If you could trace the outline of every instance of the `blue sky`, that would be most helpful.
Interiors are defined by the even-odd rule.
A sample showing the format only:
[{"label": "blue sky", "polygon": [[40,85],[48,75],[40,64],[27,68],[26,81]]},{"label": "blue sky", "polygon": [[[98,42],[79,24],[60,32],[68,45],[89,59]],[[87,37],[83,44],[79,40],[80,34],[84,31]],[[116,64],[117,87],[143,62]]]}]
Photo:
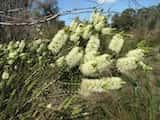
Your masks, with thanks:
[{"label": "blue sky", "polygon": [[[105,10],[108,10],[106,9],[111,8],[111,10],[120,12],[127,8],[131,7],[133,8],[137,8],[150,6],[155,5],[159,3],[160,3],[160,0],[138,0],[140,5],[136,5],[132,2],[127,2],[132,0],[108,0],[111,1],[116,1],[114,2],[107,2],[104,4],[100,6]],[[97,5],[92,2],[87,2],[90,0],[58,0],[58,4],[60,11],[70,10],[76,8],[84,8],[93,6]],[[65,21],[67,25],[68,24],[69,24],[73,18],[76,18],[74,17],[78,16],[82,19],[88,19],[90,15],[90,13],[82,13],[84,14],[68,15],[60,17],[60,19]]]}]

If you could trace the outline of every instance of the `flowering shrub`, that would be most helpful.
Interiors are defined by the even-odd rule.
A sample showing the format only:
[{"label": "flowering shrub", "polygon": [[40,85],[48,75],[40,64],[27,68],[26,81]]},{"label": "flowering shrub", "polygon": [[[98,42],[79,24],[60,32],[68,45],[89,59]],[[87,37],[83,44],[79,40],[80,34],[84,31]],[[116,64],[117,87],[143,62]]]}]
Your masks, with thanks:
[{"label": "flowering shrub", "polygon": [[[138,47],[130,50],[124,51],[127,40],[125,33],[117,31],[107,25],[107,18],[100,12],[94,11],[90,20],[84,22],[77,19],[73,20],[70,26],[67,26],[61,30],[54,36],[52,40],[44,39],[40,39],[29,41],[19,40],[21,41],[11,41],[8,43],[0,44],[0,114],[3,113],[3,116],[0,115],[0,119],[6,120],[11,118],[20,120],[23,119],[38,119],[30,115],[36,116],[41,113],[49,110],[53,115],[52,108],[52,104],[47,99],[45,102],[47,92],[43,94],[46,96],[43,98],[39,97],[50,84],[54,81],[56,81],[56,83],[53,90],[48,92],[59,94],[58,88],[56,85],[60,83],[65,83],[62,89],[62,91],[66,90],[71,91],[72,87],[65,86],[71,84],[73,87],[73,91],[85,98],[95,93],[101,93],[112,90],[117,90],[123,87],[128,81],[128,76],[137,70],[152,70],[152,68],[145,63],[146,51],[143,45],[143,48]],[[69,99],[64,101],[66,104],[65,108],[68,112],[67,108]],[[40,111],[36,109],[40,106]],[[63,106],[61,104],[58,110]],[[34,101],[41,101],[39,103]],[[48,110],[43,110],[42,108],[46,109]]]},{"label": "flowering shrub", "polygon": [[[82,77],[88,77],[86,83],[84,79],[82,85],[80,89],[86,87],[85,83],[89,90],[96,92],[113,89],[118,89],[122,87],[121,83],[125,83],[122,79],[113,72],[113,69],[122,74],[125,74],[140,67],[146,70],[151,69],[150,67],[146,65],[143,61],[145,56],[145,50],[139,48],[132,50],[128,51],[128,53],[123,57],[121,52],[124,47],[125,40],[124,33],[118,32],[113,28],[108,27],[107,22],[107,18],[100,12],[95,11],[92,15],[90,21],[84,22],[77,20],[73,20],[70,26],[67,26],[63,29],[57,32],[57,33],[52,40],[42,39],[35,40],[33,41],[27,42],[23,40],[19,41],[11,41],[8,43],[0,45],[0,62],[1,72],[0,72],[2,80],[9,80],[14,72],[19,69],[20,65],[23,64],[27,65],[30,67],[36,64],[43,65],[47,64],[55,69],[67,71],[75,67],[79,70]],[[96,87],[98,85],[99,90],[93,89],[87,81],[92,84]],[[101,77],[112,77],[108,75],[114,76],[110,79],[106,79],[101,80]],[[104,81],[106,87],[102,89],[101,81]],[[109,40],[105,37],[110,36],[113,38]],[[90,77],[95,79],[88,80]],[[108,40],[109,44],[106,44],[107,42]],[[108,51],[107,53],[103,51]],[[101,47],[106,46],[108,47]]]}]

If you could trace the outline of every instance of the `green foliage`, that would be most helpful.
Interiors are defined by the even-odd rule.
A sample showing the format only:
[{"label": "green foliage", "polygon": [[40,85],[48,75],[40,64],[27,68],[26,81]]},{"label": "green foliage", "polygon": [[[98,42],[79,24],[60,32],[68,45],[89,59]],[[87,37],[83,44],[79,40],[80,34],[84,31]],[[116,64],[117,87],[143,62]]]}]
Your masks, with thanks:
[{"label": "green foliage", "polygon": [[119,29],[119,30],[123,30],[126,31],[134,28],[136,24],[136,10],[130,8],[125,10],[120,14],[121,15],[116,14],[113,16],[112,21],[112,26]]},{"label": "green foliage", "polygon": [[137,10],[130,8],[125,10],[121,13],[119,15],[117,14],[114,15],[112,19],[112,26],[117,28],[121,30],[125,30],[126,31],[135,29],[139,30],[137,29],[143,29],[143,28],[148,30],[152,30],[156,28],[156,27],[159,23],[160,19],[160,13],[159,15],[160,11],[158,10],[160,10],[158,5],[156,6],[157,5],[146,8],[141,8]]}]

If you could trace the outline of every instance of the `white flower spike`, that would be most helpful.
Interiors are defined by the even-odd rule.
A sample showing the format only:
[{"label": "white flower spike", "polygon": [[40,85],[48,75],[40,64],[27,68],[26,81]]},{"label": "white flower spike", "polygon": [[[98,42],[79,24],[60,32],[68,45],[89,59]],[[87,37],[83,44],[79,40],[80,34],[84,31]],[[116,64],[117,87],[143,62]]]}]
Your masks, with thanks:
[{"label": "white flower spike", "polygon": [[109,45],[109,49],[112,49],[110,50],[117,52],[115,53],[119,53],[121,50],[123,46],[124,42],[123,36],[121,34],[117,34],[114,36],[113,37]]},{"label": "white flower spike", "polygon": [[83,56],[83,51],[80,47],[76,47],[72,49],[68,54],[65,59],[68,66],[71,68],[79,64]]},{"label": "white flower spike", "polygon": [[86,47],[85,52],[85,53],[94,52],[98,52],[98,50],[100,46],[100,41],[98,37],[94,35],[92,35],[89,40]]},{"label": "white flower spike", "polygon": [[135,57],[123,57],[125,58],[121,58],[117,60],[117,64],[116,65],[119,71],[123,73],[130,72],[128,71],[135,70],[136,69],[138,65],[137,62],[138,62]]},{"label": "white flower spike", "polygon": [[68,38],[68,36],[65,32],[65,30],[60,30],[55,36],[49,45],[48,44],[48,49],[52,51],[53,54],[57,54],[65,44]]},{"label": "white flower spike", "polygon": [[135,50],[130,50],[127,54],[126,56],[129,57],[135,57],[137,61],[143,60],[145,55],[144,52],[144,50],[142,49],[133,49]]},{"label": "white flower spike", "polygon": [[86,97],[90,95],[92,95],[90,94],[96,92],[98,93],[105,92],[109,90],[116,90],[122,88],[122,86],[127,82],[123,81],[120,77],[106,77],[108,78],[94,79],[82,79],[82,81],[79,93],[83,96]]}]

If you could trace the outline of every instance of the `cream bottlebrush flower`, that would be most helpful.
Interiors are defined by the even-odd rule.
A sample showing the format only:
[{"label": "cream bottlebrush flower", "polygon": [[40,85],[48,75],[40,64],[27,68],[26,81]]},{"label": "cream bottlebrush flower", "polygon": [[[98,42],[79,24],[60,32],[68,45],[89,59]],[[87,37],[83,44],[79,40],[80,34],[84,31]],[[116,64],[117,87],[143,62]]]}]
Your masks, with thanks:
[{"label": "cream bottlebrush flower", "polygon": [[59,67],[62,67],[66,65],[65,56],[61,56],[63,57],[58,58],[55,63],[57,63],[55,64]]},{"label": "cream bottlebrush flower", "polygon": [[75,42],[79,41],[80,37],[81,36],[76,33],[72,33],[74,34],[71,34],[70,39],[70,41]]},{"label": "cream bottlebrush flower", "polygon": [[89,40],[85,49],[86,54],[90,52],[98,52],[98,50],[100,46],[100,42],[99,38],[95,35],[92,35]]},{"label": "cream bottlebrush flower", "polygon": [[71,68],[79,64],[81,59],[82,59],[83,55],[83,51],[82,48],[78,47],[76,47],[72,49],[65,58],[67,65]]},{"label": "cream bottlebrush flower", "polygon": [[119,53],[121,50],[123,46],[124,42],[123,36],[121,34],[118,34],[114,35],[109,45],[109,49],[112,49],[110,50],[117,52],[115,53]]},{"label": "cream bottlebrush flower", "polygon": [[93,23],[94,25],[97,24],[100,16],[101,15],[100,12],[98,12],[94,11],[91,16],[91,21],[90,19],[91,23]]},{"label": "cream bottlebrush flower", "polygon": [[90,25],[85,26],[84,29],[83,36],[82,34],[83,39],[89,39],[90,35],[91,37],[93,27],[91,26],[93,25],[88,24]]},{"label": "cream bottlebrush flower", "polygon": [[132,70],[134,70],[138,67],[138,63],[136,62],[138,62],[136,58],[134,57],[126,57],[118,59],[116,65],[119,71],[123,73],[126,73]]},{"label": "cream bottlebrush flower", "polygon": [[108,54],[106,54],[99,56],[95,57],[95,59],[87,62],[81,65],[80,68],[81,73],[85,76],[89,76],[93,77],[98,75],[100,73],[107,69],[107,68],[111,63],[111,62],[110,58]]},{"label": "cream bottlebrush flower", "polygon": [[105,83],[103,85],[103,89],[108,90],[116,90],[122,88],[123,85],[127,83],[124,81],[119,77],[109,77],[107,78],[106,78],[101,79],[105,81]]},{"label": "cream bottlebrush flower", "polygon": [[84,28],[84,24],[80,23],[76,29],[75,28],[75,33],[81,36],[83,34]]},{"label": "cream bottlebrush flower", "polygon": [[112,63],[110,57],[111,59],[110,55],[106,54],[102,54],[104,55],[98,56],[96,57],[97,65],[97,69],[99,73],[100,73],[106,70],[111,64]]},{"label": "cream bottlebrush flower", "polygon": [[79,24],[76,19],[72,21],[70,25],[70,29],[71,31],[75,31],[77,28]]},{"label": "cream bottlebrush flower", "polygon": [[94,79],[82,79],[81,86],[79,92],[82,96],[88,96],[92,93],[95,92],[102,93],[100,92],[105,92],[109,90],[116,90],[122,88],[122,86],[127,82],[124,82],[121,78],[117,77],[106,77],[108,78]]},{"label": "cream bottlebrush flower", "polygon": [[96,92],[105,92],[103,88],[102,88],[104,81],[97,79],[82,79],[82,80],[79,92],[80,94],[81,95],[86,97],[90,95],[91,93]]},{"label": "cream bottlebrush flower", "polygon": [[48,45],[48,49],[52,51],[53,54],[57,54],[60,50],[65,44],[68,38],[68,36],[64,30],[60,30],[55,36],[52,40],[50,44]]},{"label": "cream bottlebrush flower", "polygon": [[[97,11],[93,12],[93,14],[91,16],[91,24],[92,22],[95,26],[96,25],[102,22],[104,25],[106,23],[107,19],[101,12],[95,12]],[[101,25],[100,24],[100,26],[101,26]]]},{"label": "cream bottlebrush flower", "polygon": [[96,72],[97,74],[97,62],[95,60],[91,60],[93,61],[90,61],[86,63],[80,65],[80,69],[81,73],[85,76],[89,76],[93,77],[97,76]]},{"label": "cream bottlebrush flower", "polygon": [[92,60],[96,60],[95,59],[98,54],[96,51],[92,51],[90,52],[85,54],[84,57],[83,61],[84,63],[88,62]]},{"label": "cream bottlebrush flower", "polygon": [[97,31],[101,31],[105,26],[105,22],[104,21],[100,21],[99,23],[95,25],[95,30]]},{"label": "cream bottlebrush flower", "polygon": [[144,59],[145,54],[143,53],[146,52],[142,49],[133,49],[135,50],[130,50],[127,54],[126,56],[129,57],[135,57],[137,61],[140,61]]},{"label": "cream bottlebrush flower", "polygon": [[9,79],[9,73],[6,71],[5,70],[2,74],[2,79],[7,80],[5,79]]}]

